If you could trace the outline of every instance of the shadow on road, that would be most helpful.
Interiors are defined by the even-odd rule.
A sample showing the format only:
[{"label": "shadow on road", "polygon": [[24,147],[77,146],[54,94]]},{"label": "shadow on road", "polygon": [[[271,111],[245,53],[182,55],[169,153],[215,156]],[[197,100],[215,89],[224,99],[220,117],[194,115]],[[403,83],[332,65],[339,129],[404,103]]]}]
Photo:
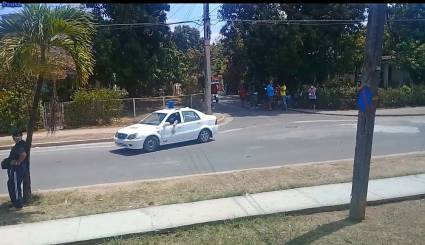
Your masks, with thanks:
[{"label": "shadow on road", "polygon": [[[132,156],[144,154],[155,154],[155,152],[152,152],[148,153],[141,149],[140,150],[136,150],[124,148],[118,148],[120,149],[111,150],[108,152],[115,154],[125,156]],[[194,141],[190,141],[178,143],[170,144],[171,145],[160,146],[160,148],[156,151],[164,151],[172,149],[190,146],[199,144],[196,140]],[[214,141],[215,140],[210,140],[207,144],[210,142]]]},{"label": "shadow on road", "polygon": [[262,107],[249,109],[248,106],[249,103],[246,103],[244,108],[241,107],[241,103],[239,98],[235,96],[224,96],[219,103],[216,103],[213,112],[223,113],[228,114],[233,117],[261,116],[279,116],[287,114],[303,114],[305,113],[296,112],[288,110],[286,112],[281,109],[277,107],[270,111]]}]

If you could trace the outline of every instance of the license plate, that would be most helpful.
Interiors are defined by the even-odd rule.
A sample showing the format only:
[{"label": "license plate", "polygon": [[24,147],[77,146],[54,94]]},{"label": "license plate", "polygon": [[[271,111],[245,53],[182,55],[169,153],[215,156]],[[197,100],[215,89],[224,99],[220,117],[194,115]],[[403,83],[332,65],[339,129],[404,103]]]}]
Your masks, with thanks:
[{"label": "license plate", "polygon": [[114,143],[118,146],[127,147],[127,145],[123,143],[116,142]]}]

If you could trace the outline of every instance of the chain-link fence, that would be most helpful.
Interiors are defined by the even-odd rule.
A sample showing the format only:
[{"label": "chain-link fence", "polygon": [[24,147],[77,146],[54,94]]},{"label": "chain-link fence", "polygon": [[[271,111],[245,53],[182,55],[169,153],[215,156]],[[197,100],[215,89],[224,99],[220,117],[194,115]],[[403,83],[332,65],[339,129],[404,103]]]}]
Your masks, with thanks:
[{"label": "chain-link fence", "polygon": [[[177,96],[149,97],[150,98],[132,98],[116,100],[91,101],[79,102],[74,101],[61,103],[58,107],[58,111],[55,113],[57,117],[56,125],[60,125],[64,128],[76,128],[84,126],[107,125],[125,125],[139,121],[145,117],[148,114],[154,111],[166,108],[168,101],[173,101],[175,108],[188,107],[202,111],[204,111],[203,106],[204,94],[191,94],[193,95]],[[50,107],[46,104],[44,114],[48,119],[51,112]],[[52,120],[44,120],[46,130],[50,127]]]}]

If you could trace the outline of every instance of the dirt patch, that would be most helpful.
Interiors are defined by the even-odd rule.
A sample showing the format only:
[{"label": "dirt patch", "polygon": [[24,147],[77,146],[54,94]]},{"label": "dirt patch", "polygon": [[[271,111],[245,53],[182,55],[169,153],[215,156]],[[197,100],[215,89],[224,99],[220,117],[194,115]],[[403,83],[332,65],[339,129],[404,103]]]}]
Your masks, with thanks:
[{"label": "dirt patch", "polygon": [[423,244],[425,237],[425,199],[407,201],[376,206],[369,206],[366,211],[366,220],[360,223],[354,223],[346,219],[349,211],[343,211],[320,213],[305,215],[288,216],[281,214],[264,217],[248,218],[216,224],[201,225],[186,229],[178,229],[169,233],[130,236],[125,239],[116,238],[105,240],[99,244],[121,244],[125,245],[136,244],[286,244],[291,245],[314,244],[332,245],[343,244]]},{"label": "dirt patch", "polygon": [[[7,196],[0,196],[0,225],[34,222],[46,220],[109,212],[141,208],[153,205],[158,205],[189,202],[240,195],[247,193],[254,193],[334,183],[350,182],[352,177],[352,161],[336,161],[327,163],[310,165],[296,165],[284,166],[279,168],[259,170],[249,170],[231,173],[180,178],[157,181],[141,181],[115,185],[109,185],[68,190],[35,193],[34,201],[22,210],[14,212],[8,209],[9,201]],[[416,154],[372,159],[370,175],[371,179],[425,173],[425,154]]]}]

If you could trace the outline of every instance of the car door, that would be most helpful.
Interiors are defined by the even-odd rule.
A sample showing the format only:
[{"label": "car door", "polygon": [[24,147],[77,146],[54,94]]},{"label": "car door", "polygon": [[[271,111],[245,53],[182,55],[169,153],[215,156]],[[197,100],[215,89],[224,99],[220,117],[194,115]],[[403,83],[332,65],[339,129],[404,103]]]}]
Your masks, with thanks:
[{"label": "car door", "polygon": [[183,120],[184,120],[182,129],[183,133],[183,137],[185,141],[197,139],[202,125],[201,119],[197,113],[193,111],[189,110],[185,111],[182,111]]},{"label": "car door", "polygon": [[[167,122],[171,124],[163,127],[161,134],[164,144],[169,144],[178,142],[182,141],[182,122],[180,112],[176,112],[169,115],[165,122]],[[176,122],[176,124],[173,123]]]}]

